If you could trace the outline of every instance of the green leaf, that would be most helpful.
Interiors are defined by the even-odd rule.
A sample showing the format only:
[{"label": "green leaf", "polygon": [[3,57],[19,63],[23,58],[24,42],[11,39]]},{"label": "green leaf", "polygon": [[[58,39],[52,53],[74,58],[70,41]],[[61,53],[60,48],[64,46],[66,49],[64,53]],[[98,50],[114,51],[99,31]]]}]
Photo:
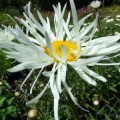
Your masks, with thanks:
[{"label": "green leaf", "polygon": [[107,120],[111,120],[111,118],[106,114],[104,114],[106,119]]},{"label": "green leaf", "polygon": [[2,116],[2,120],[6,120],[6,115],[4,113]]},{"label": "green leaf", "polygon": [[2,92],[2,86],[0,86],[0,96]]},{"label": "green leaf", "polygon": [[6,100],[8,104],[8,105],[12,104],[12,103],[14,99],[14,97],[11,98]]},{"label": "green leaf", "polygon": [[13,118],[17,117],[17,112],[13,112],[11,115],[11,117],[15,117]]},{"label": "green leaf", "polygon": [[0,108],[3,104],[3,103],[6,99],[6,97],[1,96],[0,101]]},{"label": "green leaf", "polygon": [[16,112],[16,107],[12,105],[13,106],[8,106],[6,109],[6,113],[9,114],[15,112]]},{"label": "green leaf", "polygon": [[110,86],[109,85],[109,89],[115,92],[117,92],[117,91],[114,87]]},{"label": "green leaf", "polygon": [[5,111],[5,109],[0,109],[0,113],[4,113]]}]

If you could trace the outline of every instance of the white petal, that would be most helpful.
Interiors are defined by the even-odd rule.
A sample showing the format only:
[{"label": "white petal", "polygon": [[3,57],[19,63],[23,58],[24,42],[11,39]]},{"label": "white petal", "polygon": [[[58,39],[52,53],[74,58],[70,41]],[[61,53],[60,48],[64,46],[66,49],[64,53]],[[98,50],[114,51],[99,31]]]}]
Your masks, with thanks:
[{"label": "white petal", "polygon": [[109,47],[108,48],[100,49],[99,52],[96,53],[99,55],[104,54],[102,55],[107,54],[109,54],[114,53],[120,51],[120,44],[118,43],[116,43],[116,44]]},{"label": "white petal", "polygon": [[[116,69],[120,72],[120,66],[118,65],[114,65]],[[111,59],[106,60],[109,61],[111,63],[116,63]]]},{"label": "white petal", "polygon": [[[53,73],[50,77],[49,82],[50,80],[50,86],[52,92],[55,82],[55,75]],[[52,69],[53,72],[55,70],[56,64],[55,62]]]},{"label": "white petal", "polygon": [[79,66],[78,67],[86,65],[93,65],[97,63],[98,61],[102,60],[103,56],[96,56],[98,57],[94,57],[83,59],[78,59],[78,61],[72,62],[67,63],[70,64],[72,66],[77,66],[75,67]]},{"label": "white petal", "polygon": [[59,120],[58,111],[58,109],[59,99],[54,98],[54,116],[55,120]]},{"label": "white petal", "polygon": [[32,94],[33,88],[39,77],[43,69],[43,67],[39,72],[37,76],[32,85],[30,89],[30,94]]},{"label": "white petal", "polygon": [[75,70],[77,71],[77,72],[83,80],[90,84],[94,85],[94,87],[97,83],[86,74],[85,75],[85,71],[84,73],[83,70],[79,68]]},{"label": "white petal", "polygon": [[8,69],[9,72],[16,72],[21,71],[27,68],[23,67],[28,64],[30,63],[28,62],[24,63],[19,64],[12,68]]},{"label": "white petal", "polygon": [[[52,71],[44,71],[44,72],[42,72],[43,75],[47,77],[49,77],[56,72],[56,70],[58,70],[61,67],[62,64],[61,63],[58,63],[58,66],[57,63],[55,62],[55,64],[54,64],[57,67],[53,70]],[[57,66],[56,65],[57,65]]]},{"label": "white petal", "polygon": [[49,81],[47,84],[41,92],[33,99],[27,102],[26,101],[26,106],[28,106],[32,104],[33,104],[40,99],[48,87],[49,83]]},{"label": "white petal", "polygon": [[116,65],[120,65],[120,63],[96,63],[96,65],[105,66],[111,66],[115,65],[116,67]]},{"label": "white petal", "polygon": [[51,44],[51,41],[47,32],[45,32],[46,41],[47,45],[51,52],[54,57],[60,61],[63,60],[55,53]]},{"label": "white petal", "polygon": [[59,93],[63,92],[62,91],[61,86],[61,79],[62,81],[61,76],[61,71],[60,67],[57,71],[57,75],[56,82]]},{"label": "white petal", "polygon": [[21,90],[23,86],[28,79],[31,75],[35,69],[32,69],[29,73],[25,79],[22,83],[20,87]]},{"label": "white petal", "polygon": [[67,53],[66,49],[64,45],[61,45],[60,49],[61,47],[62,57],[62,62],[65,63],[67,59]]},{"label": "white petal", "polygon": [[61,66],[61,78],[64,83],[66,80],[66,78],[67,66],[68,65],[64,64]]},{"label": "white petal", "polygon": [[67,92],[72,100],[75,104],[76,105],[83,110],[88,112],[89,111],[81,107],[77,101],[77,100],[72,93],[70,88],[68,86],[66,82],[63,82],[63,84]]},{"label": "white petal", "polygon": [[91,76],[92,76],[104,82],[108,81],[105,79],[107,78],[105,78],[102,76],[101,76],[93,71],[87,68],[88,67],[83,67],[84,72],[90,75]]},{"label": "white petal", "polygon": [[25,68],[30,69],[34,69],[32,68],[36,69],[45,67],[53,63],[53,61],[44,62],[42,63],[43,62],[34,61],[30,61],[29,63],[24,65]]}]

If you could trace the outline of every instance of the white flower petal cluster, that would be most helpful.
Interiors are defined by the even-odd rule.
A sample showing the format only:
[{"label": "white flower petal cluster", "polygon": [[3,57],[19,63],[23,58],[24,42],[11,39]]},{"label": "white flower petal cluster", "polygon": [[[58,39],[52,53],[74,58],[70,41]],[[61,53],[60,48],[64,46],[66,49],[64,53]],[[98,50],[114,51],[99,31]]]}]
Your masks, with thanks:
[{"label": "white flower petal cluster", "polygon": [[[14,41],[10,42],[9,41],[5,42],[0,42],[0,47],[6,49],[6,53],[8,58],[12,58],[21,63],[8,70],[11,72],[21,71],[25,69],[31,70],[21,85],[21,90],[24,85],[31,75],[36,69],[40,70],[30,89],[30,94],[32,94],[34,86],[38,79],[38,77],[42,74],[48,77],[49,79],[43,90],[33,99],[27,102],[26,105],[30,105],[34,103],[39,100],[44,93],[48,87],[50,87],[52,94],[54,98],[54,114],[55,120],[59,120],[58,114],[58,110],[60,95],[62,92],[62,85],[63,85],[68,94],[74,103],[79,107],[83,109],[79,104],[74,96],[71,91],[71,88],[67,85],[66,76],[67,68],[67,64],[74,68],[81,78],[88,83],[95,86],[97,84],[94,78],[104,82],[107,82],[106,78],[105,78],[89,68],[96,65],[101,66],[114,65],[120,72],[120,66],[119,68],[120,63],[116,63],[110,58],[119,56],[118,52],[120,51],[120,42],[118,42],[120,38],[120,34],[113,36],[108,36],[95,39],[93,37],[97,27],[98,15],[97,13],[95,20],[86,27],[82,28],[82,26],[86,19],[92,15],[91,13],[80,20],[78,20],[76,9],[75,5],[73,0],[70,0],[71,11],[73,20],[73,24],[72,28],[69,28],[71,15],[69,12],[66,20],[65,21],[64,16],[66,5],[62,9],[60,3],[56,6],[53,6],[54,10],[54,25],[52,28],[49,18],[44,19],[38,11],[38,15],[40,22],[38,22],[32,14],[30,10],[30,2],[28,5],[28,16],[24,13],[25,20],[23,19],[19,19],[20,21],[25,27],[28,34],[24,33],[20,26],[16,24],[15,28],[5,28],[15,36],[17,42]],[[51,71],[45,71],[43,69],[51,65]],[[107,62],[102,63],[103,60]]]},{"label": "white flower petal cluster", "polygon": [[120,18],[120,15],[116,15],[116,18]]},{"label": "white flower petal cluster", "polygon": [[7,31],[7,29],[4,29],[4,30],[0,28],[0,41],[11,41],[15,38],[14,35]]},{"label": "white flower petal cluster", "polygon": [[107,23],[113,22],[114,20],[112,17],[111,19],[107,19],[106,22]]},{"label": "white flower petal cluster", "polygon": [[91,7],[95,8],[95,9],[100,7],[101,3],[101,1],[97,0],[96,1],[92,1],[90,5]]},{"label": "white flower petal cluster", "polygon": [[118,18],[115,20],[120,21],[120,18]]}]

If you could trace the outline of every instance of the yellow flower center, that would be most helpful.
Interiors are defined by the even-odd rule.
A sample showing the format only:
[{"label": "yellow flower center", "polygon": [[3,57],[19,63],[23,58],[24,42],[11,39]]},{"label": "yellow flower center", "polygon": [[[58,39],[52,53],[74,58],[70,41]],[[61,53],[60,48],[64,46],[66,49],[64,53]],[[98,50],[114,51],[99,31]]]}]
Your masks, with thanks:
[{"label": "yellow flower center", "polygon": [[[77,56],[76,57],[77,45],[75,43],[68,41],[57,41],[59,40],[52,42],[51,44],[55,53],[61,58],[62,58],[61,46],[64,45],[65,48],[67,53],[67,61],[71,61],[75,60]],[[52,57],[57,61],[59,60],[56,60],[56,57],[55,59],[48,47],[45,47],[45,51],[48,55]]]}]

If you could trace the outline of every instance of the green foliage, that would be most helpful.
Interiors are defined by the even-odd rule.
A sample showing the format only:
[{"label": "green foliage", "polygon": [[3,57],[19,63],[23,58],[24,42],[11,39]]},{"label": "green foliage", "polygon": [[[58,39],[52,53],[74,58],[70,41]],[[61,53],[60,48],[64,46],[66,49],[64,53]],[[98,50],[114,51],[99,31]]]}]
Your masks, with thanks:
[{"label": "green foliage", "polygon": [[12,25],[13,27],[14,23],[7,15],[8,14],[5,14],[1,12],[0,13],[0,28],[2,24],[3,25],[7,25],[6,26]]},{"label": "green foliage", "polygon": [[7,72],[8,67],[9,68],[11,64],[11,60],[10,59],[6,59],[6,57],[5,53],[3,53],[0,49],[0,79],[6,78]]},{"label": "green foliage", "polygon": [[120,0],[113,0],[113,3],[116,5],[120,5]]},{"label": "green foliage", "polygon": [[16,16],[18,16],[20,14],[19,10],[14,7],[11,7],[13,8],[9,8],[7,11],[7,15],[8,14],[13,17]]},{"label": "green foliage", "polygon": [[0,85],[0,120],[4,120],[8,119],[11,120],[12,118],[16,118],[17,116],[17,109],[15,105],[14,104],[14,98],[10,91],[5,88],[4,85]]}]

